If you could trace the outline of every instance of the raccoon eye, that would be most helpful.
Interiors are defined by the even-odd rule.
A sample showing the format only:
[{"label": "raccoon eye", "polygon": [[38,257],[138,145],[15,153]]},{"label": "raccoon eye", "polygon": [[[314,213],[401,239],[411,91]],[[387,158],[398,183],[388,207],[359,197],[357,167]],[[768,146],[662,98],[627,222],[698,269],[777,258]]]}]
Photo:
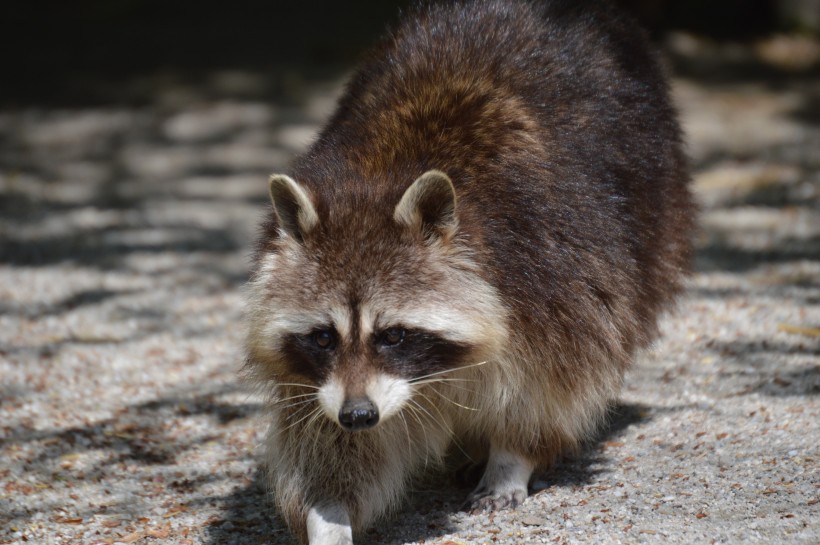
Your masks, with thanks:
[{"label": "raccoon eye", "polygon": [[319,348],[325,350],[334,349],[336,340],[335,335],[332,330],[316,330],[311,335],[312,342]]},{"label": "raccoon eye", "polygon": [[395,328],[389,328],[383,331],[379,339],[383,345],[390,346],[394,346],[400,343],[404,340],[406,332],[404,329],[393,327]]}]

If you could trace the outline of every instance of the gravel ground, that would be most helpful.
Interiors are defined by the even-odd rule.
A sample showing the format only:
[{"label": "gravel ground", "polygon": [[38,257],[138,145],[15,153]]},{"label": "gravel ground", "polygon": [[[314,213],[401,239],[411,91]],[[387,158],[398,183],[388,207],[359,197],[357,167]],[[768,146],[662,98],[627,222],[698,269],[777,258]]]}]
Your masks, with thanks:
[{"label": "gravel ground", "polygon": [[[257,453],[265,428],[260,402],[236,381],[241,341],[241,296],[253,231],[266,202],[266,174],[282,169],[308,143],[332,108],[342,76],[301,81],[295,74],[275,102],[266,97],[264,76],[228,71],[191,83],[169,77],[128,83],[149,98],[142,107],[37,107],[0,113],[0,543],[281,544],[293,542],[270,508],[257,467]],[[820,86],[817,42],[779,38],[753,48],[712,47],[684,35],[670,42],[676,59],[674,90],[689,138],[697,193],[703,208],[697,270],[677,313],[664,321],[662,339],[634,366],[608,429],[579,457],[564,462],[536,483],[536,491],[518,510],[472,516],[457,511],[466,490],[455,485],[421,484],[398,516],[362,536],[361,543],[511,544],[516,543],[820,543],[820,403]]]}]

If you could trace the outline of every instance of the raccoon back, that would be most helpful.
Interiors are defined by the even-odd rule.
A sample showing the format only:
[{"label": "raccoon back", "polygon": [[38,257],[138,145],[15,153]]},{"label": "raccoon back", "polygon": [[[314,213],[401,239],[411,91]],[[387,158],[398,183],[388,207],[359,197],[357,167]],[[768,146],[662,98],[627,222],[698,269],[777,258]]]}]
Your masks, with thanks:
[{"label": "raccoon back", "polygon": [[542,337],[558,347],[595,345],[624,367],[635,349],[651,341],[658,314],[681,289],[681,278],[691,255],[692,206],[680,134],[663,75],[640,30],[631,21],[599,2],[549,1],[537,6],[526,2],[489,0],[424,7],[385,39],[356,72],[336,112],[310,151],[293,166],[294,177],[313,193],[319,215],[350,208],[364,215],[392,208],[412,180],[429,169],[440,169],[452,179],[458,197],[459,243],[470,247],[488,282],[494,285],[511,311],[511,330],[526,331],[527,343]]}]

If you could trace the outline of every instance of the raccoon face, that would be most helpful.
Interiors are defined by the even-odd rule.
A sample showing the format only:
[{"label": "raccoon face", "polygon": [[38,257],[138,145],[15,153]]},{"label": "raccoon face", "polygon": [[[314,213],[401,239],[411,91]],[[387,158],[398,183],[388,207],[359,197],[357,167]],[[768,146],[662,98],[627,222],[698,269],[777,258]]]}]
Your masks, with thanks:
[{"label": "raccoon face", "polygon": [[401,411],[426,380],[493,356],[506,336],[505,313],[495,289],[484,280],[468,252],[458,245],[455,191],[449,177],[437,171],[427,172],[412,184],[389,215],[365,210],[319,214],[307,190],[286,176],[273,176],[269,185],[279,228],[276,249],[262,256],[256,276],[251,282],[250,358],[274,383],[301,384],[317,390],[316,399],[326,415],[349,432],[371,428]]},{"label": "raccoon face", "polygon": [[447,339],[435,332],[393,326],[358,337],[341,337],[335,328],[319,328],[307,334],[290,334],[283,345],[282,351],[290,373],[303,376],[320,385],[317,398],[325,413],[345,429],[352,431],[369,428],[399,412],[412,395],[414,386],[467,362],[472,348],[468,343]]}]

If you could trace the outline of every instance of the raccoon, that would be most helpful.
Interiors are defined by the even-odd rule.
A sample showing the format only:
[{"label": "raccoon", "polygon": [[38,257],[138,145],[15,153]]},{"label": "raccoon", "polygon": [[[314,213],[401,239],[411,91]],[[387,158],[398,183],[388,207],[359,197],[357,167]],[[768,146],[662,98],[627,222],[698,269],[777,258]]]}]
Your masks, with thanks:
[{"label": "raccoon", "polygon": [[247,371],[270,397],[266,459],[277,508],[300,541],[316,545],[352,543],[352,536],[398,504],[411,477],[442,462],[451,445],[479,450],[487,465],[468,503],[473,510],[512,508],[526,498],[531,477],[580,445],[601,424],[637,351],[652,342],[659,314],[680,291],[690,258],[694,214],[680,132],[663,75],[639,28],[602,2],[481,0],[422,5],[410,13],[361,64],[320,137],[288,173],[270,177],[271,212],[261,228],[248,295]]}]

